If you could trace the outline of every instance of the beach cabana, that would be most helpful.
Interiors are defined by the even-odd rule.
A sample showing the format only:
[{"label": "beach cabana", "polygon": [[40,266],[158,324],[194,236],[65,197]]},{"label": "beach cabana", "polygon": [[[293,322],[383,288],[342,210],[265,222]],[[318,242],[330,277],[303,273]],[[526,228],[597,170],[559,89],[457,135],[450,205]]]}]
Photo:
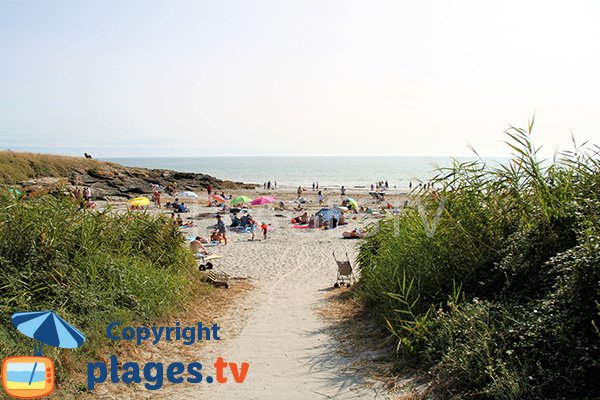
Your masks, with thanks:
[{"label": "beach cabana", "polygon": [[339,220],[342,214],[342,211],[338,208],[322,208],[315,214],[320,217],[327,222],[331,221],[332,218],[337,218],[335,219]]}]

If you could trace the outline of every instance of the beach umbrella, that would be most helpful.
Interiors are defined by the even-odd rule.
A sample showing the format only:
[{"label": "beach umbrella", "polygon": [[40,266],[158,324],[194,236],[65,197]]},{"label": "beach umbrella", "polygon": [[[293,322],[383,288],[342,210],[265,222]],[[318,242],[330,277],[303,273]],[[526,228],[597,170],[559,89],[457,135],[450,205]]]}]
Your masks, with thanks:
[{"label": "beach umbrella", "polygon": [[[80,347],[85,342],[85,337],[81,332],[58,316],[52,311],[40,311],[38,312],[22,312],[14,313],[11,318],[11,322],[19,332],[44,344],[55,347],[72,349]],[[41,346],[36,347],[36,355],[41,354]]]},{"label": "beach umbrella", "polygon": [[352,198],[348,197],[347,199],[346,197],[346,202],[350,208],[352,208],[356,210],[358,209],[358,203]]},{"label": "beach umbrella", "polygon": [[246,196],[239,196],[231,200],[230,204],[233,205],[240,204],[249,203],[253,200]]},{"label": "beach umbrella", "polygon": [[252,200],[251,205],[263,205],[272,203],[274,200],[274,198],[270,196],[262,196]]},{"label": "beach umbrella", "polygon": [[195,198],[197,198],[199,197],[196,193],[189,191],[185,191],[181,193],[180,192],[179,197]]},{"label": "beach umbrella", "polygon": [[138,207],[142,207],[150,204],[150,200],[148,198],[144,197],[139,197],[128,201],[128,202],[131,206]]},{"label": "beach umbrella", "polygon": [[222,196],[218,195],[212,195],[211,198],[215,200],[217,202],[222,204],[226,203],[226,201]]}]

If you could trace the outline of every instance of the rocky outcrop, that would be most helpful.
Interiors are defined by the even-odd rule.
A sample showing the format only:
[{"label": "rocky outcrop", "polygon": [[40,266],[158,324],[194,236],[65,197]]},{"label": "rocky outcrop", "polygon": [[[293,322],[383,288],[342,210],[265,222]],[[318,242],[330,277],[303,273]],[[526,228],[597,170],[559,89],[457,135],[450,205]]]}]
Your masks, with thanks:
[{"label": "rocky outcrop", "polygon": [[210,183],[217,191],[225,191],[243,188],[254,188],[254,185],[218,179],[208,175],[199,173],[181,172],[162,169],[151,169],[127,167],[115,163],[97,162],[91,167],[74,167],[69,169],[67,177],[43,177],[30,179],[21,183],[24,189],[32,193],[43,192],[63,187],[91,187],[94,198],[100,200],[114,200],[135,197],[139,195],[148,195],[154,191],[153,185],[159,185],[163,187],[174,185],[178,191],[196,191],[205,190]]}]

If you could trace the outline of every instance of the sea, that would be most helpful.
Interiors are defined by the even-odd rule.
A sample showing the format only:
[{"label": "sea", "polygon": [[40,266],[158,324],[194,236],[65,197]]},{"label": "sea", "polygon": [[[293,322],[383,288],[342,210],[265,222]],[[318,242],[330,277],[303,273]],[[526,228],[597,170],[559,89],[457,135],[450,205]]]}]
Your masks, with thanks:
[{"label": "sea", "polygon": [[[126,166],[175,170],[185,172],[203,173],[222,179],[261,185],[269,181],[276,184],[281,188],[295,188],[301,185],[306,187],[318,182],[320,188],[325,187],[368,188],[373,183],[380,181],[387,181],[390,188],[405,189],[420,182],[426,182],[439,173],[440,168],[449,168],[454,160],[465,162],[474,158],[462,157],[457,158],[447,157],[347,157],[343,156],[331,157],[316,156],[292,157],[248,157],[232,156],[230,157],[166,157],[106,158],[102,160],[119,163]],[[483,158],[489,164],[496,164],[505,160],[499,158]]]}]

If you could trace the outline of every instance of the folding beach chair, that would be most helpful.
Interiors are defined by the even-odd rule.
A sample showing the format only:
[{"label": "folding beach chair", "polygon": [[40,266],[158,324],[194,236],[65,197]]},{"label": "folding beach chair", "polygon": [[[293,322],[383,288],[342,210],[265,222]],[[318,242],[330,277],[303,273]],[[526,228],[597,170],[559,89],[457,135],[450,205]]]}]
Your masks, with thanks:
[{"label": "folding beach chair", "polygon": [[345,284],[346,284],[346,287],[350,287],[354,279],[353,270],[347,253],[346,252],[347,261],[338,261],[335,255],[335,252],[333,252],[333,256],[338,268],[337,273],[337,279],[335,285],[334,283],[334,288],[337,288]]}]

